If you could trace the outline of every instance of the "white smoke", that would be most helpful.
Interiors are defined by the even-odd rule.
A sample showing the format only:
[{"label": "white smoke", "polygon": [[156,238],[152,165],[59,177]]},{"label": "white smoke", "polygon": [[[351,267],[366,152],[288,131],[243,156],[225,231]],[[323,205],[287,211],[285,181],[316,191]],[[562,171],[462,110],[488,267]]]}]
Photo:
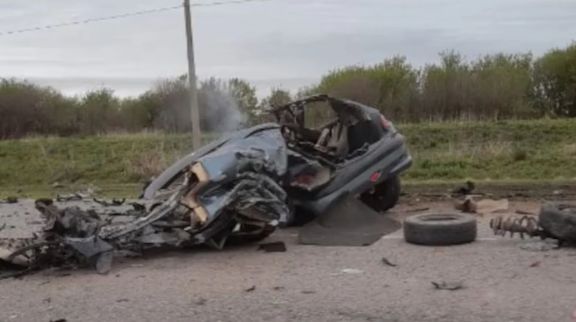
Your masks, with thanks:
[{"label": "white smoke", "polygon": [[205,125],[212,131],[221,133],[228,132],[240,129],[246,123],[247,117],[243,114],[237,101],[229,90],[229,87],[217,82],[209,82],[202,85],[199,95],[203,115],[200,117],[205,120]]}]

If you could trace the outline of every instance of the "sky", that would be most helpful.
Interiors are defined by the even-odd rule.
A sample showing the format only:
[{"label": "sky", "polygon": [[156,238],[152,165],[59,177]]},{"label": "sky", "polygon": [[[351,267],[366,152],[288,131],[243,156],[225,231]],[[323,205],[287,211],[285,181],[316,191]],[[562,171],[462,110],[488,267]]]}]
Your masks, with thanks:
[{"label": "sky", "polygon": [[[563,47],[576,40],[576,0],[280,0],[271,0],[216,6],[198,6],[192,8],[197,77],[243,78],[257,87],[259,96],[264,96],[272,87],[293,90],[316,83],[325,72],[349,65],[367,65],[380,62],[395,55],[405,56],[412,65],[419,66],[438,61],[438,53],[447,50],[456,50],[469,59],[496,52],[520,53],[531,52],[537,56],[552,48]],[[133,96],[144,92],[160,79],[186,74],[187,68],[183,10],[173,10],[109,21],[7,35],[2,33],[14,30],[179,5],[181,0],[0,0],[0,77],[24,78],[40,84],[52,86],[70,95],[80,95],[87,90],[108,87],[121,96]],[[195,4],[206,4],[217,0],[191,0]]]}]

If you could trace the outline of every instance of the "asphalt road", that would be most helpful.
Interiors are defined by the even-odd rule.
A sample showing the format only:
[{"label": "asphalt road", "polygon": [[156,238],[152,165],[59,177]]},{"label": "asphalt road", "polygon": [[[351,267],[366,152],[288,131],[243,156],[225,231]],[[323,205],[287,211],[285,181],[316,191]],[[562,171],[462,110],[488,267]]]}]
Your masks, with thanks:
[{"label": "asphalt road", "polygon": [[[426,247],[407,244],[402,239],[401,231],[394,233],[367,247],[323,247],[298,245],[296,241],[297,229],[293,228],[275,233],[268,241],[286,241],[288,249],[286,253],[265,253],[256,249],[256,245],[232,247],[222,251],[199,249],[152,254],[139,258],[117,260],[108,275],[99,275],[90,270],[42,272],[19,279],[0,280],[0,321],[91,321],[366,321],[575,321],[576,299],[576,248],[542,251],[530,251],[519,248],[527,241],[492,236],[487,226],[488,217],[479,218],[479,240],[467,245],[443,247]],[[453,291],[435,289],[431,282],[463,282],[464,288]],[[403,205],[395,211],[395,216],[403,217],[409,208],[420,208],[424,205]],[[536,211],[537,203],[529,202],[512,205],[517,208]],[[424,204],[433,209],[452,208],[450,203]],[[392,267],[381,263],[384,257],[398,266]]]}]

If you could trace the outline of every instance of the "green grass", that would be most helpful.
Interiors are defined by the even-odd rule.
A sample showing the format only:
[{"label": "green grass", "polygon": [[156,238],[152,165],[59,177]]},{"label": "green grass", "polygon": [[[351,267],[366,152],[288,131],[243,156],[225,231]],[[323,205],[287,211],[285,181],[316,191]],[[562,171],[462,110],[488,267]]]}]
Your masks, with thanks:
[{"label": "green grass", "polygon": [[414,157],[414,165],[406,174],[405,178],[412,181],[445,180],[456,180],[465,179],[507,181],[522,180],[530,180],[559,181],[576,179],[576,120],[565,119],[561,120],[542,120],[495,122],[409,124],[398,126],[408,140],[409,147]]},{"label": "green grass", "polygon": [[[567,181],[576,180],[576,120],[543,120],[496,122],[402,124],[397,126],[407,138],[409,147],[414,159],[414,166],[405,174],[404,179],[413,183],[423,182],[454,181],[469,179],[484,181]],[[49,187],[56,182],[74,187],[92,184],[103,187],[128,187],[126,191],[135,191],[137,186],[181,156],[189,152],[191,148],[191,139],[189,135],[168,135],[156,133],[111,135],[81,138],[59,138],[55,137],[0,141],[0,195],[17,190],[21,187]]]}]

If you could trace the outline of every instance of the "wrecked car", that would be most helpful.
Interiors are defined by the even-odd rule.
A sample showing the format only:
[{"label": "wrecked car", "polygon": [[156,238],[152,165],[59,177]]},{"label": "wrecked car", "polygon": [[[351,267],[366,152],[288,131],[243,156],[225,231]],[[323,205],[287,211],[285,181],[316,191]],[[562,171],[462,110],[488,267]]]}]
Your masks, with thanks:
[{"label": "wrecked car", "polygon": [[[396,204],[400,194],[399,174],[408,168],[412,161],[405,145],[405,139],[387,119],[376,109],[351,101],[318,94],[272,109],[277,122],[258,126],[237,132],[204,147],[183,158],[167,169],[148,185],[141,196],[146,199],[156,199],[162,196],[172,195],[174,190],[182,192],[178,208],[190,221],[191,229],[196,229],[195,238],[202,242],[210,240],[220,245],[228,236],[239,234],[252,239],[260,239],[270,234],[278,225],[289,225],[295,221],[298,213],[306,213],[317,217],[345,195],[359,196],[365,203],[380,211],[388,210]],[[316,108],[328,109],[334,118],[314,127],[307,118],[314,114]]]},{"label": "wrecked car", "polygon": [[[319,216],[343,198],[356,197],[375,210],[384,211],[394,207],[400,195],[399,175],[410,166],[412,161],[406,147],[404,138],[378,110],[355,102],[323,95],[317,95],[276,107],[271,111],[278,122],[260,125],[228,134],[180,159],[149,183],[140,197],[150,202],[151,206],[123,222],[112,222],[92,213],[73,216],[76,211],[58,209],[50,201],[40,201],[35,205],[48,223],[37,244],[44,248],[29,246],[12,254],[8,261],[22,256],[35,258],[50,251],[68,258],[79,258],[96,266],[103,272],[108,271],[114,249],[135,251],[158,246],[181,246],[205,244],[221,249],[227,242],[260,240],[271,234],[277,227],[294,224],[303,213],[313,218]],[[321,123],[329,113],[334,118]]]}]

